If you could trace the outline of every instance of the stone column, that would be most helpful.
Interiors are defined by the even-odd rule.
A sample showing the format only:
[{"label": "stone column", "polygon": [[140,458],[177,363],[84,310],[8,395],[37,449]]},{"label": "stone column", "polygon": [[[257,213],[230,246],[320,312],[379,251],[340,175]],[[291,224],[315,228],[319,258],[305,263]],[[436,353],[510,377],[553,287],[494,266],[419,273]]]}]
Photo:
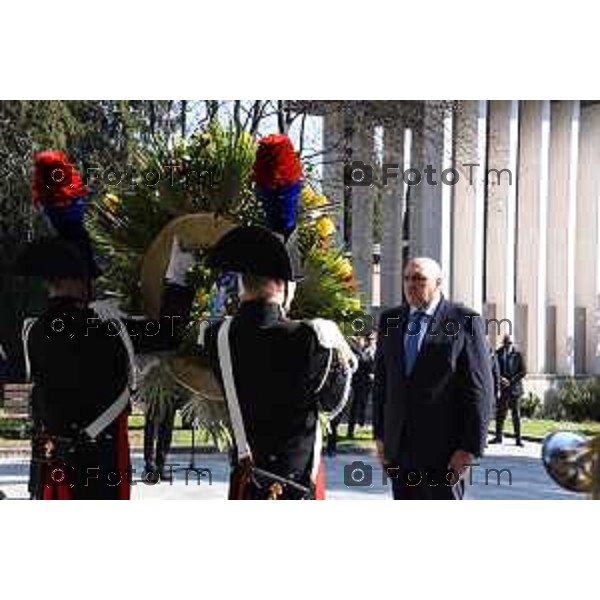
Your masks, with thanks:
[{"label": "stone column", "polygon": [[580,101],[563,101],[553,103],[551,118],[548,217],[547,259],[548,263],[547,284],[548,295],[547,302],[555,313],[555,346],[547,349],[556,373],[563,375],[573,375],[575,371],[574,338],[575,334],[575,259],[578,155],[580,107]]},{"label": "stone column", "polygon": [[323,192],[333,205],[331,216],[336,226],[336,240],[339,245],[343,245],[344,239],[344,200],[345,196],[344,179],[345,131],[345,120],[343,107],[335,103],[325,103],[327,111],[323,116],[323,170],[322,174],[323,186]]},{"label": "stone column", "polygon": [[584,364],[579,364],[577,370],[590,374],[600,375],[600,352],[598,347],[600,340],[598,322],[600,290],[600,258],[599,254],[600,210],[600,104],[582,106],[580,120],[579,164],[577,184],[576,247],[575,300],[578,314],[585,319],[585,324],[576,324],[576,330],[581,331],[581,335],[576,337],[576,354],[581,343],[585,348],[585,352],[581,351],[580,355],[585,357]]},{"label": "stone column", "polygon": [[546,351],[546,271],[547,249],[547,219],[550,131],[550,101],[524,101],[521,105],[520,140],[518,183],[517,280],[517,302],[526,307],[527,323],[525,337],[515,328],[515,337],[517,341],[525,339],[524,348],[528,373],[545,373]]},{"label": "stone column", "polygon": [[459,178],[454,188],[453,211],[453,228],[454,232],[453,261],[452,299],[468,306],[481,313],[483,302],[484,236],[485,202],[486,125],[487,113],[487,101],[461,101],[455,106],[455,168],[458,172]]},{"label": "stone column", "polygon": [[409,190],[410,214],[410,234],[409,257],[425,256],[432,258],[439,262],[444,274],[444,292],[449,293],[451,277],[451,236],[452,232],[451,217],[451,186],[442,185],[442,172],[451,166],[452,146],[451,142],[452,132],[452,122],[451,115],[444,105],[438,102],[428,102],[424,102],[422,122],[413,131],[410,167],[419,171],[421,179],[418,185],[412,185]]},{"label": "stone column", "polygon": [[513,332],[515,319],[514,305],[516,209],[519,126],[519,101],[491,101],[489,108],[488,158],[487,178],[488,182],[486,254],[486,301],[495,306],[494,317],[498,322],[495,326],[491,323],[487,326],[491,343],[496,348],[502,335]]},{"label": "stone column", "polygon": [[[363,306],[368,312],[372,304],[373,220],[375,186],[366,185],[353,185],[351,195],[352,208],[351,245],[354,273]],[[365,116],[358,114],[354,126],[352,141],[352,161],[359,160],[368,165],[375,166],[374,145],[374,126]]]},{"label": "stone column", "polygon": [[388,177],[383,187],[381,263],[380,277],[381,283],[381,307],[385,308],[400,304],[403,297],[402,286],[403,266],[402,262],[403,250],[403,232],[404,198],[405,187],[402,178],[402,173],[404,169],[404,128],[400,125],[386,126],[384,127],[383,170],[386,170],[385,164],[398,164],[398,168],[387,168]]}]

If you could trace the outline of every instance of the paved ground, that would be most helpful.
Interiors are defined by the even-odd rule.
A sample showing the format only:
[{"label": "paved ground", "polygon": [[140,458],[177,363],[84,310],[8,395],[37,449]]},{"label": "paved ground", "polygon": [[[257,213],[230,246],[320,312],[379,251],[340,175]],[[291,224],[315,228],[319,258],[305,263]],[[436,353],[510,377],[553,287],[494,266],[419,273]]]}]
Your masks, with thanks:
[{"label": "paved ground", "polygon": [[[481,460],[481,465],[472,469],[471,484],[467,489],[467,498],[472,499],[574,499],[583,497],[563,490],[553,483],[545,473],[540,458],[540,444],[527,443],[525,448],[516,448],[510,440],[506,446],[490,447],[487,456]],[[199,477],[193,471],[187,471],[188,478],[187,485],[185,468],[189,466],[190,455],[173,455],[172,460],[175,478],[172,484],[147,485],[138,480],[143,469],[142,456],[134,452],[134,482],[132,498],[136,500],[167,500],[171,499],[212,500],[224,499],[226,495],[228,469],[225,456],[204,454],[196,457],[196,468],[210,469],[210,481],[207,473]],[[345,454],[326,459],[328,499],[341,500],[390,499],[389,486],[382,485],[382,470],[371,455]],[[9,498],[27,498],[28,460],[23,456],[0,458],[0,490]],[[344,482],[344,470],[355,461],[361,461],[372,469],[372,485],[367,487],[348,487]],[[501,484],[497,485],[497,473],[488,469],[509,469],[512,476],[512,484],[506,471],[501,474]]]}]

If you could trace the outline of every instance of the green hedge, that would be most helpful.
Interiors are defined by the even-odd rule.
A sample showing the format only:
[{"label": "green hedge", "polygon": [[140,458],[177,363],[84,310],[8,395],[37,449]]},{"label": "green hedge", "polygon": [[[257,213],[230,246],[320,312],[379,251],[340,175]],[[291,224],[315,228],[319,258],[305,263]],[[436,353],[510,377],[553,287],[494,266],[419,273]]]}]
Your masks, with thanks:
[{"label": "green hedge", "polygon": [[543,418],[576,422],[591,421],[600,421],[600,378],[592,378],[584,380],[578,380],[574,378],[568,378],[558,390],[556,396],[549,401],[543,410]]}]

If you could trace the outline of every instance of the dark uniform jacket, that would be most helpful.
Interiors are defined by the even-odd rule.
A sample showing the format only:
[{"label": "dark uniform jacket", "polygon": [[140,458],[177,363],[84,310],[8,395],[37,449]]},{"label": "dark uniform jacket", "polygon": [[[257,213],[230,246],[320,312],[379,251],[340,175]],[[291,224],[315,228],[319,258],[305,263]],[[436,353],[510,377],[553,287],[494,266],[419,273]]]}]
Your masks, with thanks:
[{"label": "dark uniform jacket", "polygon": [[[408,306],[393,308],[383,313],[380,321],[376,359],[374,390],[374,423],[375,437],[384,441],[385,460],[400,465],[409,455],[413,467],[424,468],[445,469],[453,452],[460,449],[480,456],[484,446],[493,391],[489,350],[485,338],[481,321],[468,309],[451,303],[442,298],[437,306],[430,332],[426,333],[412,373],[406,377],[404,366],[404,337],[409,314]],[[455,336],[443,333],[446,322],[448,332],[453,333],[460,326]]]},{"label": "dark uniform jacket", "polygon": [[508,395],[514,398],[520,398],[524,393],[522,381],[526,374],[525,366],[522,354],[513,348],[507,351],[503,346],[496,351],[496,355],[500,371],[500,375],[508,379],[510,383],[508,387],[502,390],[504,395]]},{"label": "dark uniform jacket", "polygon": [[[229,339],[233,374],[247,439],[256,466],[309,487],[319,407],[331,410],[339,399],[339,393],[326,392],[316,393],[325,373],[330,351],[321,347],[313,330],[305,323],[284,318],[280,305],[259,300],[243,302],[231,324]],[[208,330],[205,342],[205,349],[214,373],[222,381],[217,348],[217,337],[220,323],[216,323]]]},{"label": "dark uniform jacket", "polygon": [[[34,441],[48,436],[58,439],[64,438],[64,447],[59,444],[59,460],[66,460],[71,468],[69,477],[75,479],[73,498],[108,499],[117,497],[118,491],[113,475],[118,468],[117,421],[108,426],[98,437],[95,444],[77,444],[77,451],[62,455],[61,451],[70,447],[68,440],[80,439],[83,430],[111,405],[128,386],[129,362],[127,351],[120,336],[116,334],[116,326],[100,322],[96,313],[89,308],[80,308],[74,300],[67,298],[50,299],[46,312],[32,326],[28,337],[27,348],[31,367],[32,393],[32,415],[34,427]],[[163,315],[179,315],[183,318],[175,320],[163,317],[159,324],[146,321],[124,321],[136,351],[147,352],[176,347],[191,304],[192,293],[186,288],[168,285],[165,294]],[[66,327],[60,334],[52,330],[52,323],[58,317],[64,320]],[[36,481],[35,495],[40,497],[44,481]],[[41,478],[44,474],[34,468],[34,476]],[[36,457],[40,457],[39,448],[34,448]],[[113,485],[107,485],[109,476]],[[88,479],[87,466],[91,468]]]}]

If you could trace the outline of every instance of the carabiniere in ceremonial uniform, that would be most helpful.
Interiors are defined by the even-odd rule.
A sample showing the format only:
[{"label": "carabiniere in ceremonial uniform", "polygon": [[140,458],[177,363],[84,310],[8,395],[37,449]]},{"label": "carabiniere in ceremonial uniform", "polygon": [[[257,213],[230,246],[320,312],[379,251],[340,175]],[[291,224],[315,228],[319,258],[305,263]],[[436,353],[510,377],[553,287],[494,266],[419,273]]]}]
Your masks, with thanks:
[{"label": "carabiniere in ceremonial uniform", "polygon": [[[321,467],[321,434],[319,410],[337,415],[347,400],[352,370],[356,367],[352,354],[335,323],[322,320],[315,322],[290,320],[285,316],[293,295],[294,281],[300,277],[300,267],[292,261],[283,242],[268,229],[254,226],[238,228],[226,234],[213,250],[208,263],[214,268],[241,274],[241,305],[235,317],[213,324],[205,335],[204,346],[214,373],[223,385],[235,441],[229,499],[324,499],[324,476]],[[283,298],[268,294],[266,290],[278,284],[284,288]]]}]

